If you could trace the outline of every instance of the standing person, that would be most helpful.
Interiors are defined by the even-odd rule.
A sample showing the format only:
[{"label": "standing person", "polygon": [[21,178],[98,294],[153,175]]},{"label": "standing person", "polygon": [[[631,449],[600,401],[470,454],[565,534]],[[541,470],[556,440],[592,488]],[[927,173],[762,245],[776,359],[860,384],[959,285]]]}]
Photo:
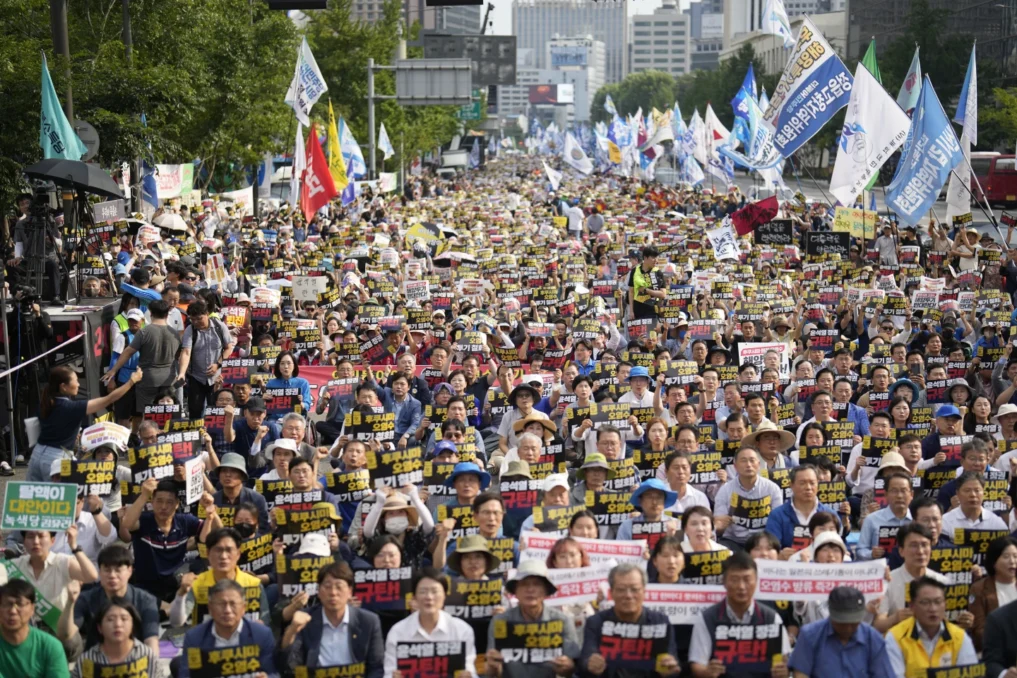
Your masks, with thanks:
[{"label": "standing person", "polygon": [[96,414],[126,395],[128,391],[142,380],[143,374],[139,367],[126,382],[105,396],[88,400],[77,400],[79,381],[76,373],[69,366],[58,366],[51,369],[48,382],[42,393],[39,418],[40,434],[30,459],[26,480],[30,482],[48,482],[53,461],[72,457],[71,451],[75,448],[80,431],[87,415]]},{"label": "standing person", "polygon": [[[972,640],[963,628],[946,620],[947,608],[946,594],[947,584],[929,577],[922,577],[910,583],[910,610],[912,615],[891,628],[886,635],[886,646],[894,676],[927,675],[927,669],[972,665],[979,662]],[[990,673],[994,677],[1002,674]]]},{"label": "standing person", "polygon": [[260,648],[257,660],[261,674],[269,678],[278,678],[280,674],[276,669],[274,661],[275,642],[271,630],[264,624],[245,622],[244,617],[245,603],[243,586],[231,579],[221,579],[208,592],[209,607],[211,618],[188,631],[184,637],[183,652],[178,674],[179,678],[190,678],[189,658],[190,650],[210,650],[224,648],[256,645]]},{"label": "standing person", "polygon": [[[586,622],[582,650],[578,662],[578,673],[585,678],[592,676],[605,676],[609,678],[634,678],[654,676],[676,676],[680,669],[676,658],[678,653],[673,628],[667,615],[644,607],[645,590],[647,585],[647,576],[645,571],[633,563],[623,563],[613,567],[608,576],[614,606],[590,617]],[[617,665],[609,667],[606,659],[601,652],[601,641],[605,628],[630,624],[645,626],[664,626],[668,652],[655,658],[659,671],[623,668]]]},{"label": "standing person", "polygon": [[31,626],[31,621],[35,613],[36,601],[36,589],[26,580],[15,579],[0,587],[0,675],[7,676],[59,678],[69,678],[67,659],[59,641],[53,636]]},{"label": "standing person", "polygon": [[465,670],[458,672],[455,678],[478,678],[475,671],[476,655],[475,636],[469,624],[444,612],[444,605],[449,583],[448,578],[439,571],[431,567],[423,567],[416,573],[412,586],[413,598],[417,605],[416,610],[405,619],[395,624],[386,636],[384,656],[384,676],[392,678],[403,678],[398,670],[397,653],[399,643],[428,642],[458,642],[463,644],[462,651],[465,658]]},{"label": "standing person", "polygon": [[888,642],[877,631],[867,624],[862,623],[866,613],[865,597],[855,588],[847,586],[838,586],[830,592],[828,600],[829,618],[804,625],[801,629],[794,650],[788,662],[789,667],[795,677],[850,678],[880,678],[903,674],[894,672],[887,650]]},{"label": "standing person", "polygon": [[654,245],[648,245],[642,249],[642,259],[628,276],[629,300],[629,316],[634,319],[655,318],[656,314],[655,299],[666,299],[668,291],[654,289],[652,273],[656,271],[657,258],[660,253]]},{"label": "standing person", "polygon": [[100,671],[95,671],[95,667],[127,664],[140,671],[145,671],[144,675],[148,678],[163,678],[166,674],[160,663],[159,652],[146,645],[140,638],[142,632],[140,614],[128,600],[118,597],[103,601],[95,616],[94,627],[90,632],[96,634],[100,642],[88,649],[77,661],[72,674],[74,678],[82,678],[105,674]]},{"label": "standing person", "polygon": [[1017,599],[1017,540],[1008,535],[997,539],[989,544],[985,557],[986,576],[971,586],[968,610],[974,617],[971,631],[976,650],[981,651],[986,618],[996,609]]},{"label": "standing person", "polygon": [[[144,314],[140,309],[134,308],[116,318],[123,318],[123,328],[111,341],[110,369],[114,365],[123,351],[133,341],[134,337],[144,325]],[[131,392],[114,404],[114,413],[118,423],[124,426],[129,425],[130,420],[136,415],[135,394]],[[136,354],[115,374],[115,381],[118,387],[127,383],[132,373],[137,369],[140,356]]]},{"label": "standing person", "polygon": [[148,307],[152,323],[143,327],[121,354],[116,363],[102,378],[107,385],[128,361],[134,353],[140,353],[138,372],[143,374],[136,391],[136,414],[143,414],[145,406],[152,404],[156,399],[158,392],[173,385],[175,380],[174,363],[181,341],[167,323],[169,308],[166,302],[160,299],[150,303]]},{"label": "standing person", "polygon": [[280,649],[287,652],[289,668],[292,672],[301,665],[310,669],[364,663],[365,678],[383,678],[384,640],[378,615],[351,603],[355,576],[346,562],[336,562],[322,568],[317,575],[318,589],[317,598],[318,604],[306,611],[296,611],[280,642]]},{"label": "standing person", "polygon": [[[574,660],[581,654],[575,623],[572,617],[558,608],[545,605],[545,599],[557,592],[557,587],[549,580],[547,565],[540,561],[532,560],[523,562],[505,586],[506,590],[518,599],[519,604],[492,618],[488,633],[486,657],[489,675],[511,678],[515,677],[552,678],[561,675],[571,675],[575,667]],[[543,622],[563,621],[563,643],[562,654],[550,661],[538,665],[518,662],[505,663],[501,652],[495,649],[495,628],[500,624],[545,623]]]},{"label": "standing person", "polygon": [[[689,653],[689,660],[694,678],[717,678],[728,674],[726,666],[714,654],[717,627],[721,625],[776,625],[780,627],[782,649],[781,654],[785,657],[790,654],[790,644],[781,617],[770,607],[758,604],[754,600],[758,577],[756,564],[751,555],[741,550],[733,554],[723,565],[722,577],[726,595],[724,600],[705,609],[694,621]],[[788,666],[783,660],[774,664],[764,672],[730,674],[741,676],[768,676],[772,678],[789,678]]]},{"label": "standing person", "polygon": [[224,322],[218,318],[210,317],[205,301],[197,300],[188,305],[187,314],[190,323],[183,333],[177,368],[178,380],[183,379],[186,383],[188,413],[191,419],[202,418],[206,406],[214,406],[214,387],[223,360],[228,359],[236,344]]}]

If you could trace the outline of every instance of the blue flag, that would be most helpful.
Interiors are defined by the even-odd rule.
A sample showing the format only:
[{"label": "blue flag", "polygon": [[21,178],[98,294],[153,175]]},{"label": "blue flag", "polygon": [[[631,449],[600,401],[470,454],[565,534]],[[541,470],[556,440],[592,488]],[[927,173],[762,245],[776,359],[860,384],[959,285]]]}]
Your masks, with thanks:
[{"label": "blue flag", "polygon": [[41,109],[40,144],[45,159],[58,158],[79,160],[87,153],[87,148],[78,136],[62,109],[50,76],[46,58],[43,53],[41,72],[41,90],[42,94]]},{"label": "blue flag", "polygon": [[961,148],[950,122],[931,84],[927,75],[923,82],[897,173],[887,190],[887,203],[897,214],[903,222],[913,226],[918,224],[938,197],[952,170],[964,160]]},{"label": "blue flag", "polygon": [[346,166],[348,183],[341,193],[341,201],[344,208],[355,201],[357,193],[353,163],[348,163]]},{"label": "blue flag", "polygon": [[142,196],[143,202],[151,206],[153,211],[159,208],[160,204],[158,197],[157,184],[155,172],[155,168],[146,161],[142,162]]},{"label": "blue flag", "polygon": [[470,152],[469,157],[470,167],[474,169],[478,168],[480,165],[480,155],[479,138],[475,138],[474,143]]}]

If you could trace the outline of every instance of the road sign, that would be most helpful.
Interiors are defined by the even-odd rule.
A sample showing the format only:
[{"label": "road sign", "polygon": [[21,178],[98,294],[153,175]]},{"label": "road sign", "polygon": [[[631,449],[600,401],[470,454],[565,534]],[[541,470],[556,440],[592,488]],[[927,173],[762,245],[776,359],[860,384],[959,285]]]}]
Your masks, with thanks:
[{"label": "road sign", "polygon": [[472,103],[471,63],[469,59],[446,59],[419,59],[399,60],[395,62],[397,101],[402,105],[468,105]]},{"label": "road sign", "polygon": [[462,105],[456,113],[457,119],[467,121],[480,119],[481,107],[481,90],[476,88],[472,90],[473,101],[469,104]]},{"label": "road sign", "polygon": [[422,36],[425,59],[448,58],[469,58],[472,63],[473,86],[502,85],[516,85],[516,59],[517,47],[516,36],[474,35],[449,35],[428,33]]},{"label": "road sign", "polygon": [[75,521],[77,486],[76,484],[9,481],[6,485],[1,526],[5,530],[25,530],[66,531]]}]

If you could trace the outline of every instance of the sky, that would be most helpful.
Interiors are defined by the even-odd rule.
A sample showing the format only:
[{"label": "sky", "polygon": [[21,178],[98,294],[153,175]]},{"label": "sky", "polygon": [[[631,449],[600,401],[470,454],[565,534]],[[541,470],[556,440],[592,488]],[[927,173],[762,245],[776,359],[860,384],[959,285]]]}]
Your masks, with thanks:
[{"label": "sky", "polygon": [[[512,33],[511,12],[512,0],[488,0],[495,6],[491,13],[491,19],[495,24],[490,30],[493,34],[508,35]],[[650,14],[661,5],[661,0],[599,0],[603,2],[629,2],[629,16],[639,14]],[[688,2],[680,2],[679,6],[683,7],[687,6]]]}]

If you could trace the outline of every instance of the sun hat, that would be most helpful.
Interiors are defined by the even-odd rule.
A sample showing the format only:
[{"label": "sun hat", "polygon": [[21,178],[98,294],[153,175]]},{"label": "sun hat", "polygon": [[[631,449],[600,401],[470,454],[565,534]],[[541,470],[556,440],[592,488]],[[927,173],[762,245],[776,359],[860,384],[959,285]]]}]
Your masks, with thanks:
[{"label": "sun hat", "polygon": [[476,475],[480,479],[481,491],[486,490],[490,484],[491,478],[490,474],[483,470],[475,462],[459,462],[454,466],[453,471],[445,481],[445,485],[449,487],[453,487],[456,479],[461,475],[470,474]]},{"label": "sun hat", "polygon": [[576,478],[579,480],[585,480],[585,470],[591,468],[599,468],[607,470],[607,479],[611,479],[615,477],[616,473],[610,466],[605,456],[602,453],[595,452],[587,454],[584,462],[580,468],[576,472]]},{"label": "sun hat", "polygon": [[531,577],[535,577],[541,579],[545,585],[548,597],[557,592],[557,588],[554,583],[550,580],[548,570],[546,563],[541,560],[535,559],[522,561],[509,580],[505,583],[505,588],[509,593],[514,595],[517,586],[519,582]]},{"label": "sun hat", "polygon": [[657,478],[650,478],[642,482],[631,495],[630,502],[636,510],[642,512],[641,502],[641,498],[647,491],[656,491],[661,492],[665,495],[664,506],[669,507],[675,504],[678,498],[677,492],[670,489],[664,482]]},{"label": "sun hat", "polygon": [[267,460],[272,460],[276,449],[283,449],[291,451],[296,456],[298,452],[297,442],[288,438],[279,438],[268,445],[264,453]]},{"label": "sun hat", "polygon": [[464,536],[457,540],[454,552],[448,556],[447,563],[449,569],[461,574],[461,561],[463,556],[469,553],[481,553],[485,555],[486,564],[484,572],[489,573],[497,569],[501,563],[501,559],[490,551],[487,538],[479,534]]},{"label": "sun hat", "polygon": [[638,378],[640,377],[649,380],[650,376],[648,370],[645,366],[638,365],[633,367],[632,367],[628,376],[626,379],[626,383],[630,382],[632,378]]},{"label": "sun hat", "polygon": [[753,432],[744,436],[741,441],[741,447],[745,446],[758,447],[758,439],[760,435],[767,433],[776,433],[780,435],[779,449],[785,450],[791,447],[795,444],[795,435],[783,429],[778,427],[772,422],[768,420],[764,420]]},{"label": "sun hat", "polygon": [[394,511],[406,511],[410,526],[415,526],[419,520],[419,516],[416,508],[412,505],[407,497],[400,492],[394,492],[386,498],[382,509],[382,513]]},{"label": "sun hat", "polygon": [[244,476],[245,482],[249,476],[244,458],[238,453],[233,452],[224,454],[221,458],[219,466],[215,470],[217,480],[220,470],[224,468],[229,468],[240,471]]},{"label": "sun hat", "polygon": [[877,474],[881,473],[888,469],[897,469],[902,470],[911,475],[911,471],[907,468],[905,460],[899,452],[887,451],[880,460],[877,470]]},{"label": "sun hat", "polygon": [[527,417],[520,419],[513,423],[513,431],[518,434],[522,432],[529,424],[538,423],[545,429],[545,438],[548,434],[552,435],[557,432],[557,427],[546,416],[542,417],[533,410]]},{"label": "sun hat", "polygon": [[317,556],[318,557],[327,557],[331,555],[331,549],[326,536],[320,533],[305,534],[301,539],[297,553]]},{"label": "sun hat", "polygon": [[513,407],[517,407],[516,402],[518,395],[522,392],[529,392],[535,404],[541,400],[542,395],[538,390],[528,383],[524,382],[516,386],[511,392],[508,398],[508,402]]},{"label": "sun hat", "polygon": [[508,461],[506,469],[501,475],[504,477],[524,477],[528,479],[532,479],[528,462],[524,460],[517,460]]}]

